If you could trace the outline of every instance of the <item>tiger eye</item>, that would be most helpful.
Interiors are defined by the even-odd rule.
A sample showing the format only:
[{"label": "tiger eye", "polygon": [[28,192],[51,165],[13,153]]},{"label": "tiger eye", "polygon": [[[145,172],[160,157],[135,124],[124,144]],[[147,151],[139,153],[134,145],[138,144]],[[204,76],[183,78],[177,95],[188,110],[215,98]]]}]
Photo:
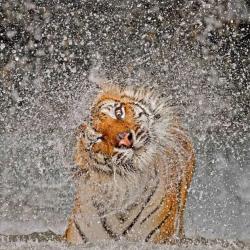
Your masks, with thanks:
[{"label": "tiger eye", "polygon": [[122,111],[121,107],[117,107],[115,110],[115,115],[117,119],[122,119]]}]

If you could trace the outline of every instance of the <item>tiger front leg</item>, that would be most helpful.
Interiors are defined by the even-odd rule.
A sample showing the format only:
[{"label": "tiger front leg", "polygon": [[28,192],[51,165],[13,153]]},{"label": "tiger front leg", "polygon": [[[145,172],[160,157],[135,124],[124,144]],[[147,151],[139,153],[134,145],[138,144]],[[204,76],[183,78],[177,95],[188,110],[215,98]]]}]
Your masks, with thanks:
[{"label": "tiger front leg", "polygon": [[93,204],[93,199],[92,201],[91,195],[93,192],[92,188],[88,185],[85,185],[84,177],[83,176],[79,183],[78,190],[76,197],[72,214],[69,220],[68,226],[65,233],[65,237],[68,242],[75,244],[79,244],[87,242],[95,242],[101,240],[105,240],[110,239],[110,237],[103,227],[101,218],[96,208]]},{"label": "tiger front leg", "polygon": [[169,240],[175,235],[176,231],[176,221],[178,214],[178,202],[177,195],[174,193],[167,195],[162,205],[161,211],[159,213],[156,217],[157,225],[151,232],[148,236],[154,243],[164,243]]}]

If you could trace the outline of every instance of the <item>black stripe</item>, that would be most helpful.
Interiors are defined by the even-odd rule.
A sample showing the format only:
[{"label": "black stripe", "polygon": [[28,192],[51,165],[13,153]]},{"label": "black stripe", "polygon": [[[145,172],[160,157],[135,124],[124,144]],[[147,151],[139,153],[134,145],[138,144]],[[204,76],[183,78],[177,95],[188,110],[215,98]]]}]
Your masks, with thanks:
[{"label": "black stripe", "polygon": [[177,188],[178,192],[177,193],[178,207],[180,209],[181,204],[182,206],[181,201],[181,190],[182,178],[177,185]]},{"label": "black stripe", "polygon": [[101,169],[97,167],[93,167],[94,172],[100,173],[110,176],[114,173],[112,171],[108,171]]},{"label": "black stripe", "polygon": [[143,134],[142,134],[140,138],[137,138],[137,140],[139,140],[141,142],[147,142],[145,141],[149,140],[149,134],[147,133]]},{"label": "black stripe", "polygon": [[124,154],[122,152],[118,152],[120,153],[117,153],[116,158],[116,160],[119,160]]},{"label": "black stripe", "polygon": [[99,208],[101,205],[94,201],[92,201],[92,203],[97,212],[98,215],[102,226],[105,231],[106,231],[110,238],[117,240],[119,239],[118,235],[111,230],[111,226],[109,224],[108,226],[107,219],[104,217],[102,217],[104,213],[105,212],[100,212]]},{"label": "black stripe", "polygon": [[145,130],[141,129],[137,134],[136,132],[136,137],[138,137],[142,135],[144,133],[146,133]]},{"label": "black stripe", "polygon": [[168,213],[157,227],[152,230],[147,236],[145,240],[145,242],[148,242],[154,233],[164,224],[169,217],[171,213],[172,206],[171,205],[170,210]]},{"label": "black stripe", "polygon": [[102,99],[95,103],[93,109],[98,109],[96,108],[100,109],[101,107],[102,106],[108,102],[106,101],[111,101],[109,100],[116,102],[118,101],[112,98],[108,98],[103,100]]},{"label": "black stripe", "polygon": [[[93,166],[92,166],[94,171],[107,174],[109,175],[113,174],[113,169],[109,166],[111,165],[101,164],[97,162],[97,161],[94,162],[98,164],[93,164]],[[99,166],[97,165],[108,166],[111,171],[105,170],[97,167]]]},{"label": "black stripe", "polygon": [[136,169],[131,161],[129,161],[122,165],[122,166],[124,169],[130,172],[135,172],[133,173],[137,172],[137,169]]},{"label": "black stripe", "polygon": [[109,237],[115,240],[118,240],[119,238],[117,234],[112,231],[110,225],[107,224],[107,219],[105,218],[100,218],[100,219],[102,226],[107,233],[108,233]]},{"label": "black stripe", "polygon": [[144,113],[146,116],[146,113],[142,112],[140,112],[137,117],[138,118],[140,118]]},{"label": "black stripe", "polygon": [[151,143],[151,138],[149,137],[147,137],[144,142],[146,144],[144,145]]},{"label": "black stripe", "polygon": [[78,223],[74,220],[74,223],[76,228],[84,243],[86,243],[88,241],[87,238],[83,232],[82,232],[80,227]]},{"label": "black stripe", "polygon": [[120,154],[122,154],[119,158],[119,162],[115,162],[118,164],[116,165],[122,165],[126,162],[127,158],[126,154],[122,153]]},{"label": "black stripe", "polygon": [[159,184],[159,180],[157,180],[157,183],[154,189],[148,197],[144,204],[143,205],[140,211],[128,227],[124,230],[122,234],[123,236],[127,234],[131,229],[137,221],[139,217],[148,203],[149,203],[151,199],[155,193],[157,189]]},{"label": "black stripe", "polygon": [[146,221],[160,208],[161,208],[161,206],[165,198],[165,196],[161,201],[159,205],[145,217],[140,223],[141,224],[142,224]]},{"label": "black stripe", "polygon": [[[143,106],[149,106],[141,102],[138,102],[138,103],[134,103],[134,105],[138,106],[144,113],[148,117],[150,114],[145,110],[145,108],[140,105],[143,105]],[[140,104],[139,104],[140,103]]]}]

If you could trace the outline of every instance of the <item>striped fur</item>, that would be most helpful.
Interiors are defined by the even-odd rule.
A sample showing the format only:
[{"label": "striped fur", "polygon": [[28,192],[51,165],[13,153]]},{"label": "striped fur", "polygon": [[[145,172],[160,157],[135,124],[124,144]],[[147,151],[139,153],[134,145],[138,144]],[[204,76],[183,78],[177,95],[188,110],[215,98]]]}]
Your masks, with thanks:
[{"label": "striped fur", "polygon": [[[91,110],[91,119],[82,126],[77,139],[75,162],[83,173],[77,180],[77,191],[74,206],[65,235],[67,241],[75,244],[108,239],[120,239],[137,240],[160,243],[165,242],[173,237],[183,237],[183,219],[187,196],[187,192],[191,182],[195,161],[194,151],[190,139],[179,123],[179,119],[168,105],[164,98],[159,97],[154,91],[142,88],[120,88],[116,86],[105,88],[96,99]],[[123,148],[116,146],[116,134],[128,130],[132,133],[134,143],[132,148]]]}]

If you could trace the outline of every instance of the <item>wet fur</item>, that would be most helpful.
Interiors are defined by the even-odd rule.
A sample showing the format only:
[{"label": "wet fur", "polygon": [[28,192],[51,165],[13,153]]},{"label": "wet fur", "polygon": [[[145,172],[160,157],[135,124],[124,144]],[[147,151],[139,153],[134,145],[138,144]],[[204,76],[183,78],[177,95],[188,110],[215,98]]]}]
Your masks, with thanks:
[{"label": "wet fur", "polygon": [[[154,91],[142,88],[121,88],[112,86],[102,91],[93,104],[91,112],[91,119],[83,126],[77,138],[75,162],[84,174],[79,177],[77,183],[77,190],[74,207],[65,234],[66,241],[77,244],[85,242],[109,239],[122,239],[150,241],[158,243],[163,243],[175,236],[184,237],[184,213],[187,197],[187,192],[191,182],[195,163],[194,151],[189,137],[181,126],[178,118],[164,99],[159,97]],[[113,101],[123,103],[126,111],[126,120],[119,121],[99,112],[101,107],[105,108],[105,104]],[[130,128],[134,133],[134,149],[121,149],[116,147],[115,134]],[[105,136],[105,140],[95,144],[90,137],[97,136]],[[147,115],[136,113],[136,109],[143,109]]]}]

